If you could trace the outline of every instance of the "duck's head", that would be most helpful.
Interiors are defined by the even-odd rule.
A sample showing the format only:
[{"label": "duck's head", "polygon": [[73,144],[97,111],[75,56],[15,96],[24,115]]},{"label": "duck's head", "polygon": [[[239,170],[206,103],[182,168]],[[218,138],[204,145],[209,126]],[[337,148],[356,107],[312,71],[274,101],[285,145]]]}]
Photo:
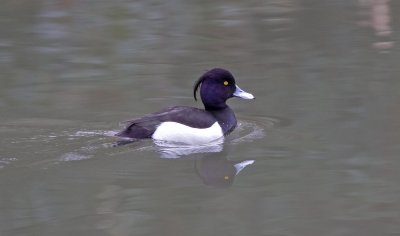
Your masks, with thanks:
[{"label": "duck's head", "polygon": [[232,97],[237,97],[245,99],[254,99],[253,95],[244,91],[237,86],[234,78],[232,74],[228,71],[224,69],[219,68],[215,68],[208,71],[199,78],[196,82],[194,86],[194,97],[196,101],[197,99],[196,95],[198,87],[200,87],[200,96],[206,110],[222,109],[226,107],[226,100]]}]

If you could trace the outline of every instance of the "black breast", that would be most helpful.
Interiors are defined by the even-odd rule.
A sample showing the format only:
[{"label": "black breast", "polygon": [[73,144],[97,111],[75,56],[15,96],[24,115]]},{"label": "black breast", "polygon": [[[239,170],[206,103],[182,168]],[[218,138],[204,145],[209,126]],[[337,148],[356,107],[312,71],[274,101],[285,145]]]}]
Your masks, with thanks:
[{"label": "black breast", "polygon": [[213,115],[216,119],[220,125],[223,131],[224,135],[226,135],[233,131],[237,125],[237,121],[234,112],[227,106],[223,109],[213,110],[209,111],[211,110],[208,111],[213,114]]}]

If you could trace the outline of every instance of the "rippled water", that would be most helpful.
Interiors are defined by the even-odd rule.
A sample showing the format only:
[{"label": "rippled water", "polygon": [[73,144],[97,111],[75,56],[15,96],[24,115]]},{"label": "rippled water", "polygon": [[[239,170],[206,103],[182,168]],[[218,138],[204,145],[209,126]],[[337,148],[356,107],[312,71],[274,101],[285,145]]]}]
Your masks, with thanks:
[{"label": "rippled water", "polygon": [[[399,29],[399,3],[393,0],[308,1],[282,0],[259,2],[204,1],[200,3],[175,1],[98,1],[18,1],[4,0],[0,13],[0,235],[277,235],[400,235],[399,139],[400,70],[397,65],[400,60],[398,47]],[[240,87],[256,96],[254,101],[234,99],[229,101],[239,120],[238,128],[221,142],[203,146],[186,146],[158,143],[148,140],[116,146],[117,139],[111,135],[123,127],[121,122],[172,105],[202,106],[193,100],[192,84],[204,71],[214,67],[225,67],[233,72]]]}]

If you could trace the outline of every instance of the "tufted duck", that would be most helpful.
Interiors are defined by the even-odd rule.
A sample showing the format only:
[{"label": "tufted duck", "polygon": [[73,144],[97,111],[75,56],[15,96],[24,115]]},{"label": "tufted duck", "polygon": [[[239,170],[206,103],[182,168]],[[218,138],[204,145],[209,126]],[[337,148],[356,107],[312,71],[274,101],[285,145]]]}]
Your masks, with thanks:
[{"label": "tufted duck", "polygon": [[152,138],[156,140],[167,141],[189,144],[205,144],[221,138],[228,134],[236,127],[237,123],[236,117],[230,107],[226,104],[226,100],[232,97],[239,97],[245,99],[254,99],[253,95],[242,90],[235,84],[235,79],[229,71],[219,68],[214,68],[201,76],[196,82],[194,86],[194,98],[197,102],[196,92],[200,86],[200,96],[205,108],[204,110],[192,107],[182,106],[178,106],[170,107],[134,120],[127,121],[128,124],[125,129],[115,135],[117,136],[138,139]]}]

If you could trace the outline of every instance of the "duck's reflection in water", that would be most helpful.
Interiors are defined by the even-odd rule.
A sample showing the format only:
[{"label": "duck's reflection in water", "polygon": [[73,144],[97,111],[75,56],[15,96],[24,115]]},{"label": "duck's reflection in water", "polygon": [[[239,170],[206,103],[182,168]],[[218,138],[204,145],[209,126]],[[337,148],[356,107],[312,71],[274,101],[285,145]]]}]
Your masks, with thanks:
[{"label": "duck's reflection in water", "polygon": [[156,142],[158,148],[162,158],[177,158],[193,154],[203,154],[199,157],[195,157],[194,162],[194,168],[195,172],[206,185],[217,187],[228,187],[232,185],[236,176],[247,166],[253,164],[255,160],[249,160],[233,161],[228,159],[229,152],[225,147],[224,151],[224,140],[222,139],[215,142],[205,145],[194,146],[190,145],[183,145],[160,142]]},{"label": "duck's reflection in water", "polygon": [[154,141],[160,154],[161,154],[161,158],[177,158],[190,155],[192,154],[205,153],[219,153],[223,151],[223,147],[224,139],[219,139],[215,141],[207,144],[199,145],[191,145],[176,143],[160,141]]},{"label": "duck's reflection in water", "polygon": [[253,164],[255,160],[250,160],[236,161],[228,160],[225,156],[217,155],[208,155],[208,156],[197,158],[195,160],[195,164],[194,166],[196,174],[200,177],[204,184],[211,186],[218,187],[230,187],[233,183],[236,175],[247,166]]}]

